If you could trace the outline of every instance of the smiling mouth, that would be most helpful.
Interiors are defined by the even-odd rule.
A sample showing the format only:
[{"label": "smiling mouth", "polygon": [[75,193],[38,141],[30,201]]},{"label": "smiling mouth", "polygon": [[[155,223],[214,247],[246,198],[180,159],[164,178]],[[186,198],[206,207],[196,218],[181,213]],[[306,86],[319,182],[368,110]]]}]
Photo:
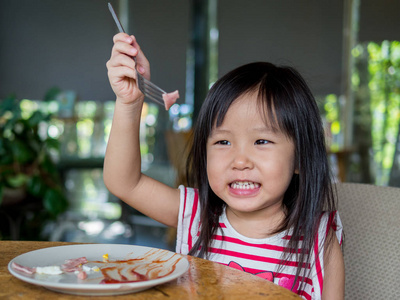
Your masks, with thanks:
[{"label": "smiling mouth", "polygon": [[233,189],[252,189],[259,188],[260,186],[260,184],[255,182],[245,181],[235,181],[230,184],[230,187]]}]

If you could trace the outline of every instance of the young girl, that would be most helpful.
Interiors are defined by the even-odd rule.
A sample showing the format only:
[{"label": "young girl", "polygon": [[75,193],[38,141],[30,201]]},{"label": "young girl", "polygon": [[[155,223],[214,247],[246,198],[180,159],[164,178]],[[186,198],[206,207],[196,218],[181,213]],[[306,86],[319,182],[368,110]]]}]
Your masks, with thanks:
[{"label": "young girl", "polygon": [[292,290],[306,299],[344,299],[344,267],[341,249],[342,235],[341,223],[335,207],[321,121],[314,98],[301,76],[293,68],[277,67],[268,63],[253,63],[235,69],[216,82],[210,90],[199,114],[193,142],[187,165],[189,184],[196,188],[181,187],[176,190],[142,174],[139,144],[139,124],[144,97],[136,86],[135,61],[130,57],[137,56],[137,70],[145,77],[150,78],[149,64],[134,37],[119,33],[115,38],[111,57],[107,64],[110,83],[117,97],[113,122],[104,165],[104,181],[110,191],[131,206],[152,218],[169,226],[177,227],[177,252],[206,258],[256,275]]}]

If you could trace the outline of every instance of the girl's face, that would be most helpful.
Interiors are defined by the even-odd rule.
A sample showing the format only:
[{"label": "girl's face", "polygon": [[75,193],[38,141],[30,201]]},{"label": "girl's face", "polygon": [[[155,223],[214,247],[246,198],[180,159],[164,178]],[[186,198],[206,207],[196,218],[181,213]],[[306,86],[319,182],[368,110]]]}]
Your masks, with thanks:
[{"label": "girl's face", "polygon": [[207,141],[207,172],[210,186],[216,195],[222,199],[233,213],[249,217],[267,217],[282,211],[282,203],[284,194],[288,187],[295,170],[295,151],[294,143],[282,132],[273,130],[265,123],[257,104],[257,93],[247,93],[236,99],[230,107],[220,127],[214,127]]}]

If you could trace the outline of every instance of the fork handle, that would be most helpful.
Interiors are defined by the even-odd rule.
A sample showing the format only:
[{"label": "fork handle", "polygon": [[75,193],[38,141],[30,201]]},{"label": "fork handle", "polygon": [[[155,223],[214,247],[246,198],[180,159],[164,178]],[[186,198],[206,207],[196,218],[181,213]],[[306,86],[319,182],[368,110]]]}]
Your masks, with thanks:
[{"label": "fork handle", "polygon": [[[121,23],[112,6],[111,3],[108,3],[108,7],[115,22],[118,28],[120,33],[126,33]],[[135,62],[136,65],[136,56],[133,56],[133,59]]]},{"label": "fork handle", "polygon": [[125,31],[122,25],[111,4],[112,3],[108,3],[108,7],[117,26],[119,30],[119,32],[125,33]]}]

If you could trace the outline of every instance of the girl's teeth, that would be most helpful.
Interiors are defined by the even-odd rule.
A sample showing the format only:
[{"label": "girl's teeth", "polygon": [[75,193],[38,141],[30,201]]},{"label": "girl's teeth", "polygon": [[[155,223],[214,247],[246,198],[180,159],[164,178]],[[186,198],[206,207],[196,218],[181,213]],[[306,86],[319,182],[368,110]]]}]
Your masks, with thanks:
[{"label": "girl's teeth", "polygon": [[231,184],[231,187],[234,189],[251,189],[258,188],[260,185],[258,183],[250,182],[235,182]]}]

